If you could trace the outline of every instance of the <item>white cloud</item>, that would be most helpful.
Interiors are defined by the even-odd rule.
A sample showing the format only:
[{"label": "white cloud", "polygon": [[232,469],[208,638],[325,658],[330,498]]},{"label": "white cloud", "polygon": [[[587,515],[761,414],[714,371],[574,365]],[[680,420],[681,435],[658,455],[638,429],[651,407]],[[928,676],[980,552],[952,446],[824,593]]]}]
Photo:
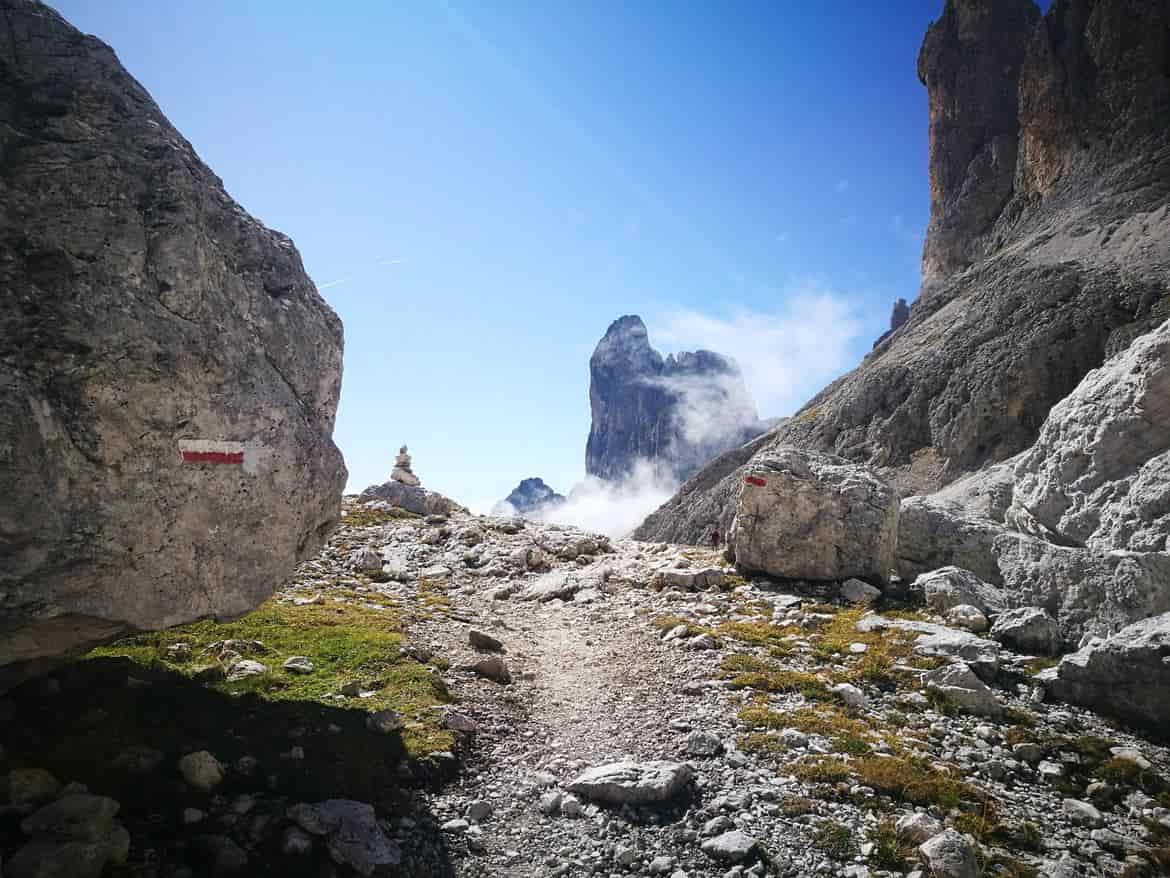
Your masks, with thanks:
[{"label": "white cloud", "polygon": [[799,405],[854,362],[852,346],[864,327],[859,303],[814,281],[791,287],[780,299],[779,309],[765,312],[739,309],[724,317],[688,310],[675,311],[655,321],[650,330],[651,338],[671,349],[707,348],[736,358],[748,387],[764,417],[791,415]]},{"label": "white cloud", "polygon": [[318,289],[325,289],[343,284],[351,280],[347,276],[339,279],[323,283],[319,285]]},{"label": "white cloud", "polygon": [[678,487],[677,483],[664,476],[648,461],[638,460],[629,478],[619,483],[609,482],[590,476],[573,486],[564,503],[538,511],[534,517],[548,521],[576,526],[591,532],[606,534],[615,538],[626,536],[640,524],[647,516],[670,498]]},{"label": "white cloud", "polygon": [[379,260],[379,264],[383,266],[390,266],[403,264],[407,263],[407,259],[403,258],[395,258],[391,259],[387,259]]}]

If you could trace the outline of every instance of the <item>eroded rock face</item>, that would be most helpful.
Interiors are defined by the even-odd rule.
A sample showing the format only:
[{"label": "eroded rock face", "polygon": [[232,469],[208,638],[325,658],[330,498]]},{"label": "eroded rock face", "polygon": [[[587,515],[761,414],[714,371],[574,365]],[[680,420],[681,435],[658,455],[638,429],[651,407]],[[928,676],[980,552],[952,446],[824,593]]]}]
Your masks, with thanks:
[{"label": "eroded rock face", "polygon": [[931,217],[925,240],[922,271],[924,292],[935,281],[970,263],[980,239],[997,218],[1013,192],[1019,128],[1017,108],[1018,80],[1026,49],[1040,12],[1031,0],[949,0],[940,18],[929,27],[918,60],[918,76],[927,89],[929,112]]},{"label": "eroded rock face", "polygon": [[341,322],[316,292],[290,239],[266,228],[240,208],[106,45],[75,30],[51,9],[33,0],[0,0],[0,155],[0,445],[0,665],[33,662],[73,651],[128,630],[160,628],[206,616],[230,617],[245,613],[267,597],[299,560],[312,556],[337,520],[346,470],[331,437],[341,378]]},{"label": "eroded rock face", "polygon": [[[983,235],[953,242],[926,259],[938,267],[927,295],[918,298],[905,325],[880,343],[855,370],[831,384],[767,437],[764,447],[787,445],[827,452],[879,469],[906,496],[933,493],[970,472],[1010,458],[1033,445],[1048,413],[1091,370],[1170,317],[1170,226],[1166,212],[1166,181],[1170,179],[1170,72],[1164,35],[1170,27],[1170,10],[1165,3],[1142,4],[1135,24],[1127,23],[1133,4],[1115,0],[1056,0],[1027,36],[1019,77],[1019,121],[1015,168],[1008,176],[993,144],[1004,139],[987,128],[977,102],[993,96],[957,97],[951,106],[932,107],[932,128],[949,124],[954,132],[935,131],[932,170],[955,158],[957,179],[938,190],[934,227],[949,223],[949,203],[975,236],[994,204],[1003,200],[1005,183],[1036,153],[1029,140],[1050,136],[1060,160],[1045,161],[1052,179],[1041,188],[1017,183]],[[963,38],[940,54],[930,48],[952,25],[926,39],[924,79],[946,84],[947,68],[964,77],[997,53],[998,29],[978,27],[980,7],[993,17],[1014,9],[1017,21],[1029,18],[1028,5],[951,0],[944,15]],[[1046,123],[1041,103],[1023,95],[1047,44],[1056,54],[1052,69],[1060,69],[1062,93],[1073,95],[1067,117],[1076,120],[1076,136],[1055,115]],[[637,531],[639,538],[699,541],[701,523],[670,502]],[[688,501],[716,507],[727,502],[743,472],[715,470],[694,476],[704,497],[692,493]],[[953,139],[988,157],[984,172],[965,172],[973,157],[947,154]],[[1098,66],[1065,63],[1086,53]],[[971,28],[962,28],[964,9],[976,18]],[[988,75],[1007,89],[1009,77]],[[1058,34],[1046,44],[1037,34]],[[931,70],[932,57],[945,66]]]},{"label": "eroded rock face", "polygon": [[728,549],[739,567],[791,579],[840,580],[855,577],[884,582],[893,566],[899,507],[897,494],[871,472],[839,458],[787,448],[756,457],[746,469],[734,521],[728,537]]},{"label": "eroded rock face", "polygon": [[590,358],[590,402],[592,421],[586,451],[587,474],[618,482],[630,476],[639,460],[649,463],[664,478],[684,479],[720,453],[743,444],[764,430],[736,362],[718,353],[703,350],[669,355],[665,359],[650,346],[647,329],[640,318],[629,314],[612,323]]},{"label": "eroded rock face", "polygon": [[1106,550],[1118,549],[1165,552],[1170,548],[1170,321],[1134,341],[1129,348],[1086,376],[1073,392],[1052,409],[1035,444],[1017,463],[1013,501],[1006,518],[1016,528],[1067,545]]}]

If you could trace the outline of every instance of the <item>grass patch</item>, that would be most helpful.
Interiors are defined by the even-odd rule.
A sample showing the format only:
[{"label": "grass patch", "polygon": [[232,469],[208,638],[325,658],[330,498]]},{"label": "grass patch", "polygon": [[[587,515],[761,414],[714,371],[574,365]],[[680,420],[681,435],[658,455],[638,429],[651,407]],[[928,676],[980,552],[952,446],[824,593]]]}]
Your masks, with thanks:
[{"label": "grass patch", "polygon": [[721,623],[716,630],[719,635],[749,644],[768,648],[777,657],[789,654],[794,646],[789,638],[801,631],[793,626],[777,626],[766,618],[753,621],[730,621]]},{"label": "grass patch", "polygon": [[779,755],[787,753],[788,747],[779,737],[766,733],[754,732],[740,738],[738,743],[741,750],[745,752],[763,755]]},{"label": "grass patch", "polygon": [[398,520],[408,519],[412,520],[421,518],[421,516],[397,507],[386,509],[371,508],[363,504],[357,504],[345,512],[341,518],[341,524],[352,527],[369,527],[383,525]]},{"label": "grass patch", "polygon": [[[434,707],[452,700],[441,678],[425,666],[398,654],[403,638],[400,615],[392,610],[373,610],[348,601],[297,606],[272,599],[239,620],[223,623],[204,621],[162,631],[138,635],[92,651],[91,658],[124,656],[142,665],[162,664],[190,677],[215,662],[207,647],[225,640],[260,641],[262,650],[247,650],[247,656],[269,667],[263,674],[232,682],[223,680],[210,684],[218,691],[235,696],[252,694],[269,701],[317,702],[340,706],[359,706],[329,698],[351,681],[377,693],[361,700],[360,709],[371,711],[391,708],[402,714],[408,723],[402,734],[407,749],[414,757],[449,749],[455,744],[452,733],[439,727]],[[282,669],[283,660],[295,655],[309,657],[315,667],[311,674],[296,674]],[[169,650],[177,644],[187,644],[188,650]]]},{"label": "grass patch", "polygon": [[843,860],[852,858],[856,853],[857,849],[854,840],[852,830],[842,824],[831,822],[827,822],[820,825],[815,831],[813,837],[813,844],[834,859]]},{"label": "grass patch", "polygon": [[879,869],[901,872],[907,870],[910,859],[916,854],[913,846],[905,843],[900,839],[892,819],[886,818],[881,821],[869,835],[869,841],[875,845],[868,862]]},{"label": "grass patch", "polygon": [[982,792],[960,780],[949,772],[938,769],[925,760],[908,757],[882,757],[870,756],[856,760],[853,766],[855,774],[861,783],[898,801],[925,806],[936,805],[944,809],[954,808],[965,802],[975,802],[981,805],[987,800]]},{"label": "grass patch", "polygon": [[851,774],[849,767],[844,760],[827,757],[820,757],[815,759],[797,764],[793,768],[793,774],[800,779],[812,783],[824,783],[835,784],[850,780]]},{"label": "grass patch", "polygon": [[730,680],[730,686],[734,689],[750,688],[759,691],[774,693],[799,693],[812,700],[829,700],[831,695],[825,682],[811,673],[781,668],[752,656],[740,654],[726,656],[721,666]]}]

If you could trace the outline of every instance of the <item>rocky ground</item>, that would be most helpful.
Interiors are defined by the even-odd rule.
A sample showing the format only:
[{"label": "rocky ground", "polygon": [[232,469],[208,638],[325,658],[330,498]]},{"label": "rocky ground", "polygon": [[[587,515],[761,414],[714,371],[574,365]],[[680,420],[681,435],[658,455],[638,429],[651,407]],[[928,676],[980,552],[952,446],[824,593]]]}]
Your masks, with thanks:
[{"label": "rocky ground", "polygon": [[[1158,875],[1170,865],[1170,751],[1079,709],[1048,701],[1031,676],[1053,660],[1026,656],[942,620],[981,629],[987,621],[971,604],[991,600],[954,575],[937,577],[927,605],[876,603],[876,591],[855,580],[832,587],[742,579],[712,550],[607,539],[560,526],[462,514],[402,517],[382,504],[348,504],[344,526],[257,617],[276,614],[281,632],[209,624],[138,638],[13,692],[1,710],[8,805],[0,813],[0,849],[10,876],[126,874],[163,876],[396,874],[474,876],[632,875],[697,876],[756,875]],[[349,645],[321,638],[372,621],[371,651],[342,673],[332,663]],[[342,619],[340,629],[311,628],[302,620]],[[308,640],[287,639],[302,626]]]}]

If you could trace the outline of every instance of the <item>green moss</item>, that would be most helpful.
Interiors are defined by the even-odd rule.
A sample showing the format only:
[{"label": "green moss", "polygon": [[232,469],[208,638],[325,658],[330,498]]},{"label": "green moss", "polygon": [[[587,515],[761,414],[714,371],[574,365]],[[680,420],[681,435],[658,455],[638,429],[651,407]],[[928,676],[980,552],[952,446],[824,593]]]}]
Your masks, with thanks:
[{"label": "green moss", "polygon": [[[215,662],[206,650],[210,645],[227,639],[262,642],[264,651],[250,656],[270,667],[267,672],[235,682],[222,681],[212,684],[216,690],[235,696],[251,694],[268,701],[339,703],[331,698],[347,682],[356,682],[377,693],[359,703],[365,711],[393,708],[408,720],[402,736],[409,752],[416,757],[452,748],[453,734],[439,726],[434,707],[452,700],[441,678],[425,666],[398,655],[403,638],[400,614],[393,610],[373,610],[348,600],[298,606],[273,599],[239,620],[223,623],[204,621],[159,632],[138,635],[92,651],[91,658],[124,656],[146,666],[158,663],[178,670],[188,676]],[[307,656],[315,666],[311,674],[297,674],[281,669],[282,662],[292,655]],[[181,643],[189,645],[190,658],[178,662],[168,647]]]}]

